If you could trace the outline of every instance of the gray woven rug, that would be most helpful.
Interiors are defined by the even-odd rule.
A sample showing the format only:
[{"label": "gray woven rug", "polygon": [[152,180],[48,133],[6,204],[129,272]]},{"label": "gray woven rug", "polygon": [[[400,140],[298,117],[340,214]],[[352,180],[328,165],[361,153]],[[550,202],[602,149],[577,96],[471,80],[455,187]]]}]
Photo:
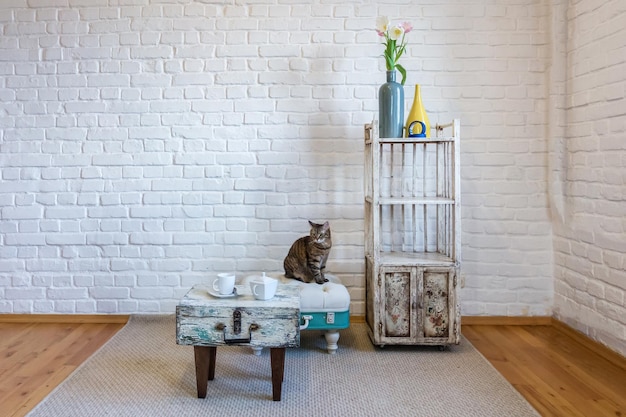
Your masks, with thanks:
[{"label": "gray woven rug", "polygon": [[269,350],[264,348],[261,356],[254,356],[248,347],[218,347],[215,379],[209,382],[207,398],[197,399],[192,347],[175,345],[175,320],[173,316],[133,316],[127,325],[30,413],[29,417],[48,416],[130,416],[134,417],[181,416],[309,416],[443,416],[498,416],[539,416],[536,412],[500,374],[464,338],[461,344],[443,352],[431,347],[386,346],[383,350],[370,344],[364,324],[352,324],[349,329],[342,331],[337,355],[326,354],[324,339],[319,331],[302,331],[301,348],[287,349],[285,363],[285,379],[282,390],[282,402],[271,401],[271,374]]}]

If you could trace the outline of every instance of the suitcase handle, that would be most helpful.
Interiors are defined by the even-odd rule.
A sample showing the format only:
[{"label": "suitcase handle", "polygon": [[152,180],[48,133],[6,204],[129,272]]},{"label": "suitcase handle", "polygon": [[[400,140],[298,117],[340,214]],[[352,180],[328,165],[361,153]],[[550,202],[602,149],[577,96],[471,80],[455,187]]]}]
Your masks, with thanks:
[{"label": "suitcase handle", "polygon": [[228,339],[226,336],[226,331],[227,325],[221,323],[216,326],[216,330],[223,330],[223,340],[225,344],[239,344],[250,343],[252,336],[252,332],[258,329],[260,327],[256,324],[251,324],[249,327],[249,337],[245,338],[232,338]]}]

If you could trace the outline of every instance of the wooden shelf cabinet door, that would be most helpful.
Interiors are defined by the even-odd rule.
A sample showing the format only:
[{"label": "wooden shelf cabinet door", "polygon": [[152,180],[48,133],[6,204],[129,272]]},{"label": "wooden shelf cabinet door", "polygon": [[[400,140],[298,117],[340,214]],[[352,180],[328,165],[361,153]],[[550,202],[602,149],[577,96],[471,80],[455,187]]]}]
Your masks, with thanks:
[{"label": "wooden shelf cabinet door", "polygon": [[457,267],[426,267],[419,269],[418,279],[419,283],[419,299],[421,316],[419,325],[420,331],[419,343],[430,345],[443,345],[459,343],[460,337],[459,333],[460,323],[459,307],[456,299]]},{"label": "wooden shelf cabinet door", "polygon": [[418,312],[416,303],[418,286],[417,284],[418,268],[411,266],[381,266],[379,273],[379,291],[381,295],[380,311],[379,315],[380,319],[379,325],[381,344],[414,344],[418,336]]}]

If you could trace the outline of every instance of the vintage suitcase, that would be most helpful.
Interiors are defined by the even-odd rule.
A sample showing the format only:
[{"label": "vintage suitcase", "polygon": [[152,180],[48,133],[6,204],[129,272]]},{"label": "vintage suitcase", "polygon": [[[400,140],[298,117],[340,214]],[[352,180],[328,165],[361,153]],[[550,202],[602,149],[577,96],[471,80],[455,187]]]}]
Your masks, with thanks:
[{"label": "vintage suitcase", "polygon": [[252,295],[248,286],[236,286],[238,296],[219,298],[210,295],[206,285],[196,285],[187,293],[179,303],[176,310],[176,329],[177,345],[206,346],[243,345],[255,348],[270,347],[298,347],[300,343],[300,302],[298,287],[280,284],[275,295],[271,300],[256,300]]}]

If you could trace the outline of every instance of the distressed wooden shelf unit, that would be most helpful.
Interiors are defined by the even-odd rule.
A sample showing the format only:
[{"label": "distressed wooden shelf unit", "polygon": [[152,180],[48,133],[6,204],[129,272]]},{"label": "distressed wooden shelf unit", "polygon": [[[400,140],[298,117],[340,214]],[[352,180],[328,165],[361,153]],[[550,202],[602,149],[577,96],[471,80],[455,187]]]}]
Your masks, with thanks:
[{"label": "distressed wooden shelf unit", "polygon": [[366,281],[366,319],[370,338],[375,345],[437,345],[443,347],[460,342],[460,315],[457,295],[460,261],[460,180],[459,155],[460,121],[456,119],[448,124],[435,126],[430,138],[379,138],[377,122],[365,125],[365,259]]}]

